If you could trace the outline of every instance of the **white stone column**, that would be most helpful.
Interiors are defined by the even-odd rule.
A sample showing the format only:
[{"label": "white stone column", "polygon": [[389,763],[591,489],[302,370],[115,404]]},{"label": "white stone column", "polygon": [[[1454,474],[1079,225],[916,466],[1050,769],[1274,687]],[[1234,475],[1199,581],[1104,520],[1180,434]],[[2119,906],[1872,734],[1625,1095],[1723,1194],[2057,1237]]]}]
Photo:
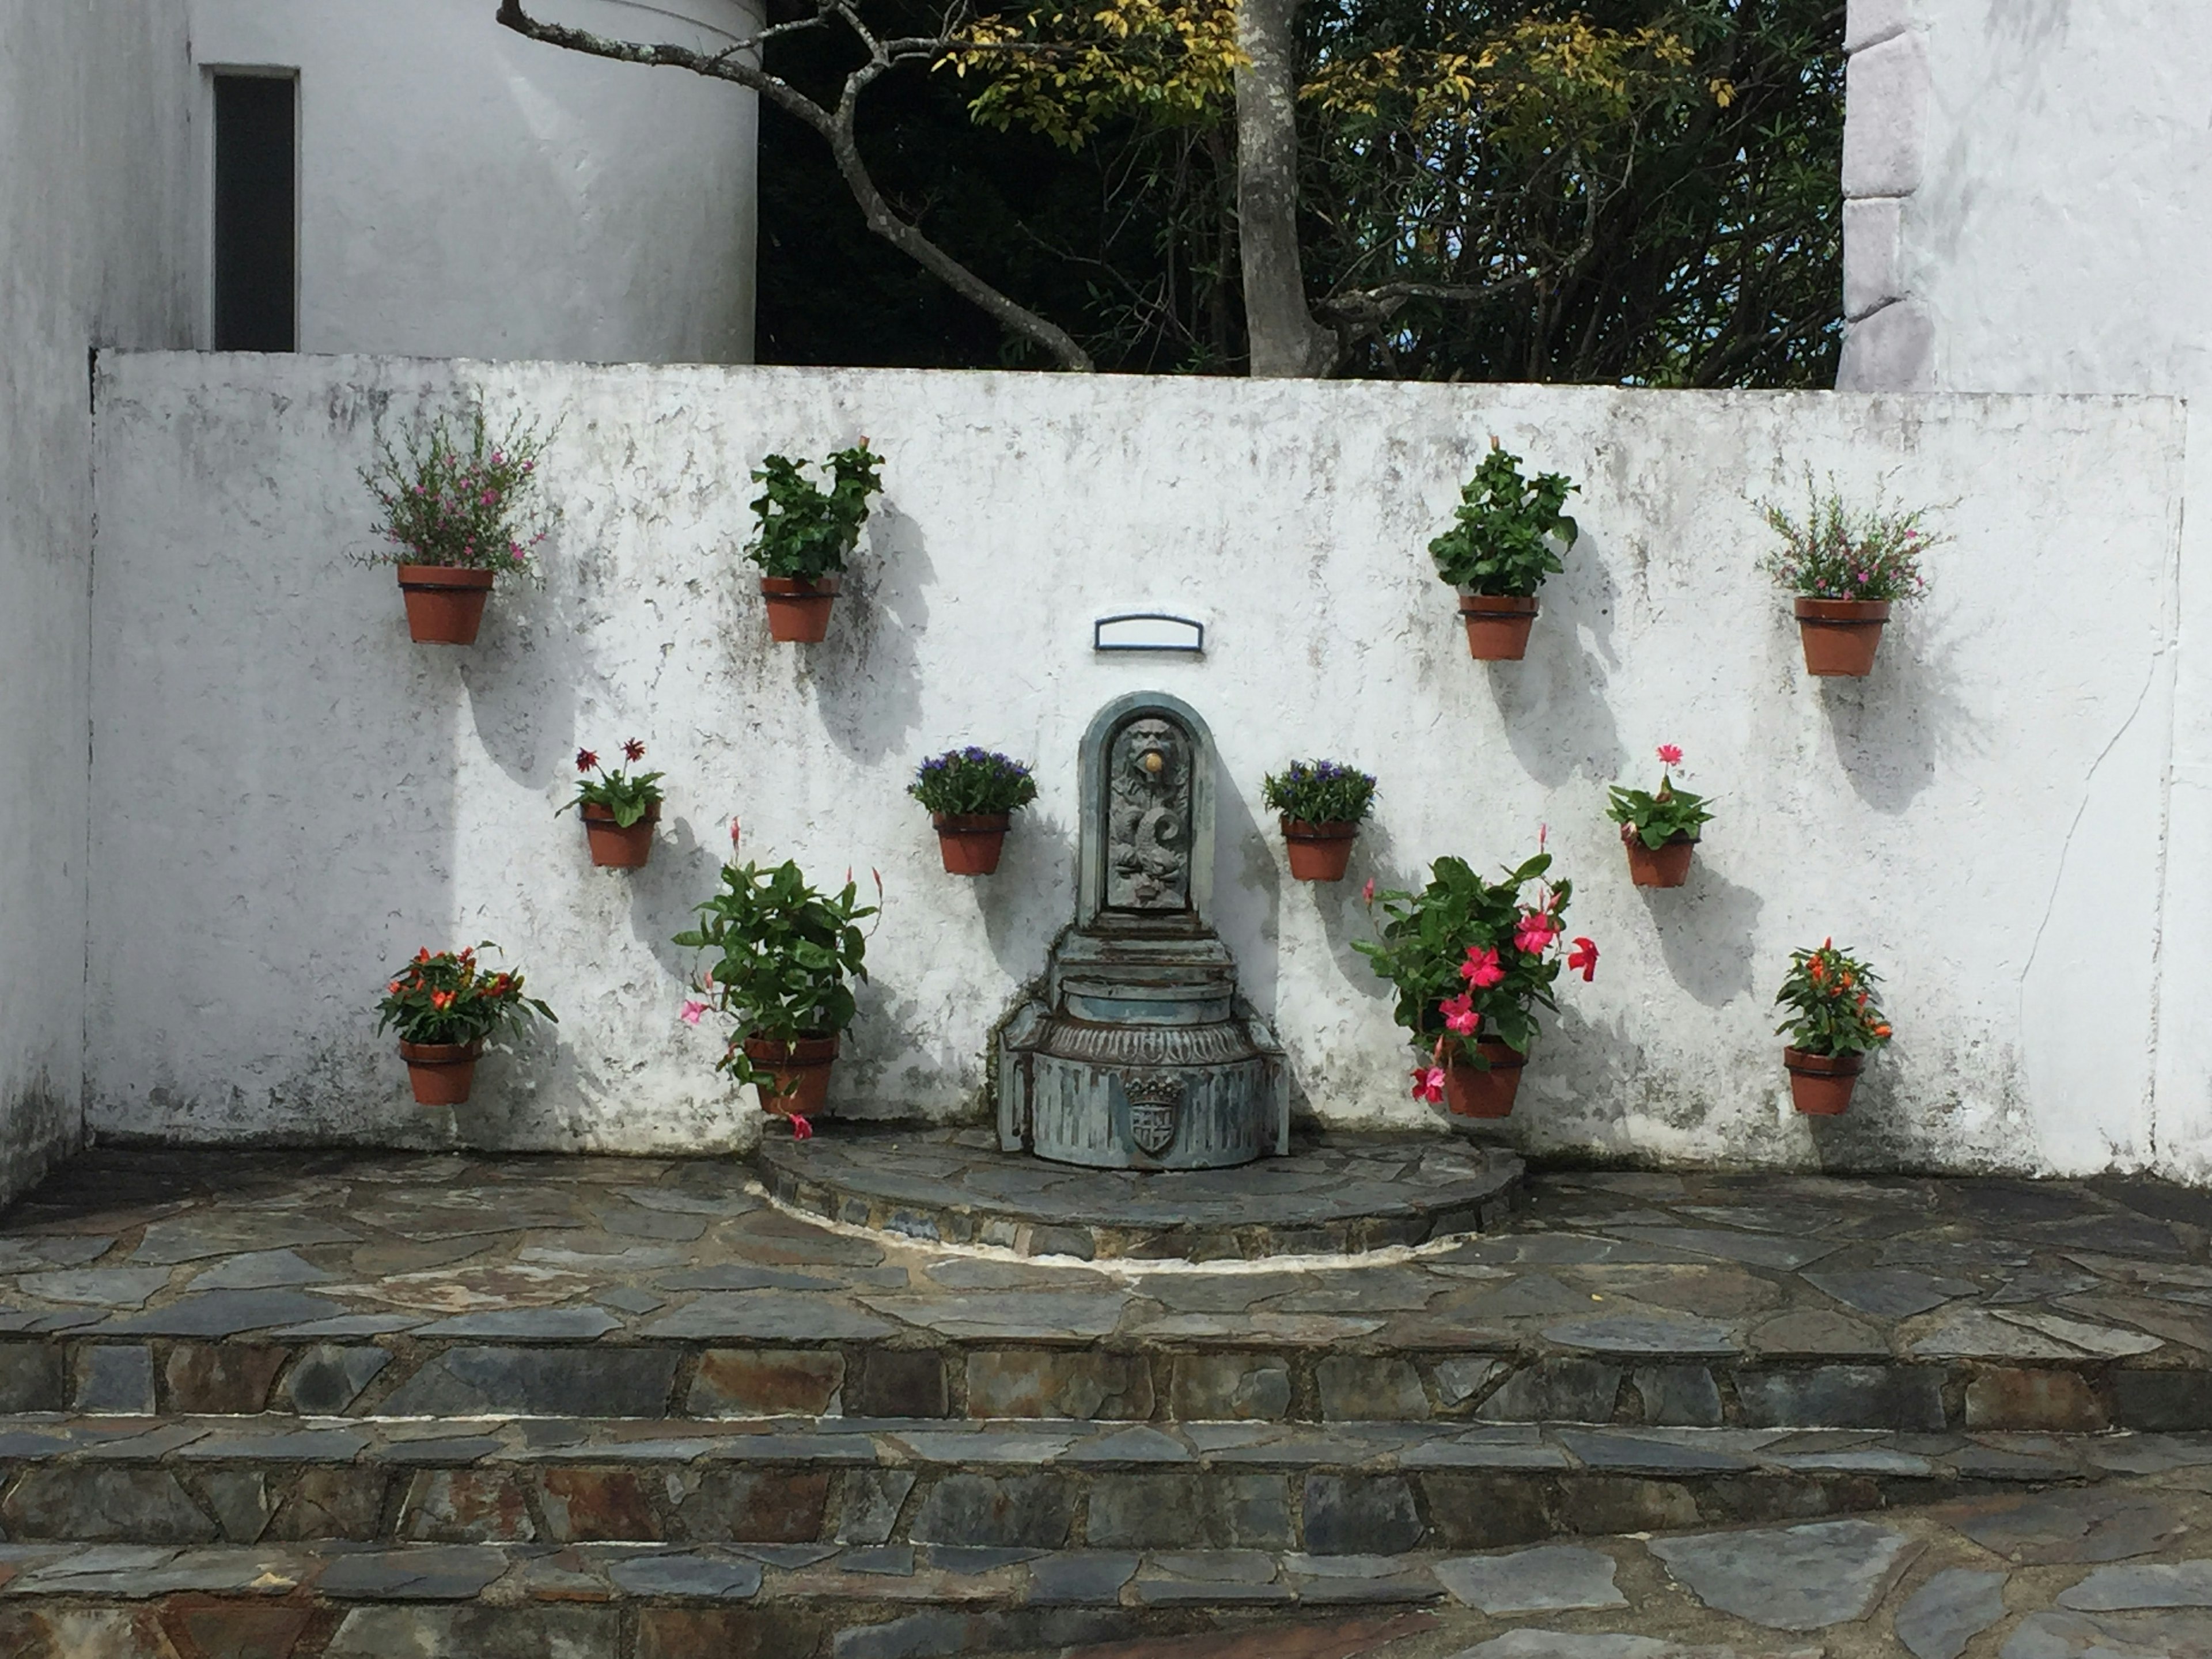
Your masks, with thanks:
[{"label": "white stone column", "polygon": [[1930,82],[1926,43],[1912,16],[1913,0],[1850,0],[1846,25],[1847,104],[1843,161],[1845,336],[1837,386],[1845,391],[1908,391],[1929,389],[1933,380],[1934,327],[1924,306],[1908,292],[1903,269],[1901,229],[1904,204],[1922,183]]}]

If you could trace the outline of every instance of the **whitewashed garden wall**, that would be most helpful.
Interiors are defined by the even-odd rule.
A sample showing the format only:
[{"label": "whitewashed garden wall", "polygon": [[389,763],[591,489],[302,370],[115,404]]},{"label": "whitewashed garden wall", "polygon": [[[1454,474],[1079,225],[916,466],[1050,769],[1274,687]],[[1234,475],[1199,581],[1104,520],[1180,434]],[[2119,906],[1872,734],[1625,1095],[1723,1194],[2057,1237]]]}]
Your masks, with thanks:
[{"label": "whitewashed garden wall", "polygon": [[[685,957],[667,941],[711,885],[735,815],[755,856],[796,856],[818,880],[880,869],[887,902],[833,1098],[842,1113],[948,1120],[979,1111],[987,1036],[1072,915],[1077,738],[1099,704],[1139,687],[1175,692],[1210,721],[1224,762],[1217,907],[1250,996],[1286,1044],[1297,1111],[1335,1124],[1419,1123],[1382,989],[1351,945],[1367,933],[1358,884],[1412,882],[1443,852],[1493,868],[1532,852],[1542,825],[1577,890],[1569,921],[1604,951],[1595,983],[1565,983],[1506,1132],[1525,1147],[1660,1162],[2082,1172],[2118,1166],[2212,1177],[2212,1093],[2201,1070],[2160,1066],[2160,1033],[2191,1025],[2212,945],[2161,927],[2168,864],[2212,853],[2166,843],[2187,422],[2169,400],[1743,394],[143,355],[105,362],[97,444],[87,1102],[94,1130],[143,1135],[704,1152],[746,1143],[755,1115],[711,1069],[719,1039],[677,1020]],[[391,573],[346,562],[369,542],[362,467],[374,432],[464,385],[558,428],[544,472],[563,513],[544,589],[501,594],[474,648],[410,646]],[[1802,495],[1807,466],[1859,493],[1951,503],[1931,600],[1893,627],[1869,681],[1808,679],[1786,604],[1754,567],[1766,538],[1747,495]],[[1550,586],[1526,662],[1475,664],[1424,550],[1491,434],[1532,463],[1575,475],[1584,538]],[[823,646],[772,647],[746,563],[748,468],[769,449],[815,456],[866,434],[887,457],[886,490]],[[487,1064],[453,1123],[417,1109],[371,1011],[386,971],[417,945],[501,941],[562,1022]],[[1791,947],[1832,934],[1884,965],[1898,1031],[1846,1118],[1814,1127],[1790,1111],[1769,1000]],[[905,781],[923,754],[973,740],[1036,759],[1042,790],[991,879],[948,878]],[[1291,884],[1257,793],[1263,771],[1313,754],[1357,762],[1381,775],[1379,807],[1340,888]],[[1603,801],[1610,781],[1651,781],[1658,742],[1680,743],[1719,814],[1680,892],[1632,890]],[[593,871],[566,799],[574,749],[636,735],[669,778],[660,844],[643,872]],[[1150,608],[1203,619],[1209,648],[1198,661],[1094,655],[1092,617]]]}]

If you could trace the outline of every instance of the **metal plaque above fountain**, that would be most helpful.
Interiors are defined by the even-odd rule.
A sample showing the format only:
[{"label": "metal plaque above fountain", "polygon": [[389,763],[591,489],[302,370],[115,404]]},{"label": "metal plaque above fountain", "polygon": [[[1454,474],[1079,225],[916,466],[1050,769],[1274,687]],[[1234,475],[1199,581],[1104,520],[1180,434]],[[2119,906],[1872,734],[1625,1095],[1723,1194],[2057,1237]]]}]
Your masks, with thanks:
[{"label": "metal plaque above fountain", "polygon": [[1288,1150],[1288,1076],[1273,1034],[1237,994],[1235,958],[1211,926],[1216,757],[1206,723],[1186,702],[1161,692],[1119,697],[1097,714],[1082,741],[1078,914],[1051,953],[1043,998],[1018,1012],[1000,1037],[998,1125],[1001,1146],[1066,1163],[1113,1169],[1192,1170],[1230,1166]]}]

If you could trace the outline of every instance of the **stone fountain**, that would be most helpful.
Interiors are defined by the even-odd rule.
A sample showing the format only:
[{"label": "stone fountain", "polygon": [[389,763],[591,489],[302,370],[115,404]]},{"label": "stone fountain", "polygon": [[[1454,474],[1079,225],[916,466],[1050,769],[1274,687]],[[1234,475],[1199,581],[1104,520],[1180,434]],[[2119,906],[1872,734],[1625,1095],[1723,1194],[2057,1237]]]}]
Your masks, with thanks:
[{"label": "stone fountain", "polygon": [[1060,1162],[1110,1169],[1187,1170],[1229,1167],[1288,1151],[1288,1084],[1282,1051],[1267,1025],[1237,994],[1235,958],[1212,927],[1216,755],[1206,723],[1186,702],[1161,692],[1118,697],[1094,718],[1079,747],[1081,807],[1077,916],[1052,949],[1042,999],[1018,1010],[1000,1036],[998,1082],[1000,1145]]}]

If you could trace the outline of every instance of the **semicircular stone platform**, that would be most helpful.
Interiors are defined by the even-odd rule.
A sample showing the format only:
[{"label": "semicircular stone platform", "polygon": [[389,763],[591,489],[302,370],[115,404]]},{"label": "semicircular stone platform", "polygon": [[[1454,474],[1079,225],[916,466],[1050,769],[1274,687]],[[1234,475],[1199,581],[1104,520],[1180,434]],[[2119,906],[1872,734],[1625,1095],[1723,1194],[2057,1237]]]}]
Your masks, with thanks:
[{"label": "semicircular stone platform", "polygon": [[1291,1153],[1224,1170],[1138,1171],[1074,1167],[1001,1151],[988,1129],[896,1129],[834,1123],[810,1140],[769,1136],[754,1158],[767,1189],[791,1209],[925,1241],[1002,1247],[1026,1255],[1209,1261],[1297,1255],[1352,1254],[1497,1229],[1510,1212],[1524,1173],[1522,1159],[1507,1151],[1431,1136],[1337,1134],[1293,1139]]}]

